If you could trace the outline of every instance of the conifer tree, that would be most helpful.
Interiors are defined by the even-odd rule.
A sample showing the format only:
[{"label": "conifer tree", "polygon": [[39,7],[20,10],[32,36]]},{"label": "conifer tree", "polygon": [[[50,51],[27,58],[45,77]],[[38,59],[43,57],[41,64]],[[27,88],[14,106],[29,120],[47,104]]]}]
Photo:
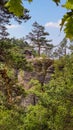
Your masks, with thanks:
[{"label": "conifer tree", "polygon": [[28,41],[29,38],[30,42],[31,44],[32,42],[32,45],[38,49],[38,53],[39,57],[41,53],[41,48],[47,48],[48,41],[49,42],[52,40],[47,40],[46,36],[49,36],[49,33],[45,31],[45,30],[44,26],[40,25],[36,22],[34,22],[32,26],[33,26],[32,32],[30,32],[26,37]]}]

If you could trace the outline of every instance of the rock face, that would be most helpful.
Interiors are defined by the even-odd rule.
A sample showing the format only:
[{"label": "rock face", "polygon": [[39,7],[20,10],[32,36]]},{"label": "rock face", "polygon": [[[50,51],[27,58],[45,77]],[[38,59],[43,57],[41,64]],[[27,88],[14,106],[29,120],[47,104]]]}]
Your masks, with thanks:
[{"label": "rock face", "polygon": [[38,96],[37,98],[34,94],[30,94],[25,98],[23,98],[20,105],[25,107],[31,104],[33,105],[37,105],[36,104],[38,101]]},{"label": "rock face", "polygon": [[[21,81],[25,88],[25,90],[28,90],[33,86],[28,83],[32,80],[30,79],[38,80],[41,84],[42,86],[50,81],[51,75],[54,71],[53,64],[53,60],[49,59],[36,59],[32,61],[33,71],[31,72],[24,71],[23,81],[21,77],[20,78]],[[26,106],[30,104],[32,104],[34,105],[38,102],[38,98],[34,95],[33,94],[29,94],[25,99],[22,99],[21,105],[25,107]]]},{"label": "rock face", "polygon": [[[42,86],[44,83],[48,83],[51,77],[51,73],[55,72],[54,71],[53,64],[53,60],[49,59],[36,59],[34,60],[32,66],[33,64],[33,70],[34,71],[30,72],[25,71],[24,74],[24,84],[28,84],[29,84],[29,83],[31,79],[35,79],[39,81],[41,84]],[[31,87],[28,85],[29,87],[24,86],[27,88],[25,89],[29,89]]]}]

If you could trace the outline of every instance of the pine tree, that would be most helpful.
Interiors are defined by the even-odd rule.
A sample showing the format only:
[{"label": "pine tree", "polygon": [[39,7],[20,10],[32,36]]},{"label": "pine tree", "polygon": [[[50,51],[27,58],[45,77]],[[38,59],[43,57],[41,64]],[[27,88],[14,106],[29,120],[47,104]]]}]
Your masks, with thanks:
[{"label": "pine tree", "polygon": [[47,41],[46,36],[49,36],[49,33],[45,31],[45,30],[44,26],[40,25],[36,22],[34,22],[32,26],[33,26],[32,32],[30,32],[26,37],[28,41],[29,38],[30,42],[30,44],[31,42],[33,46],[38,49],[38,53],[39,57],[41,53],[41,48],[44,48],[42,49],[47,48],[48,41],[49,42],[52,40],[48,40]]}]

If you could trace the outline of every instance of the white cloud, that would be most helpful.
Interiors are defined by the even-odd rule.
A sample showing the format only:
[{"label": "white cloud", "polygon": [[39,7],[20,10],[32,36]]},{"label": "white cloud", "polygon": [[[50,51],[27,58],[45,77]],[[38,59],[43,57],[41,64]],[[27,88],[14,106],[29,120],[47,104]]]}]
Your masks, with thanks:
[{"label": "white cloud", "polygon": [[11,25],[6,25],[6,28],[11,29],[21,27],[18,25],[13,24]]},{"label": "white cloud", "polygon": [[47,22],[45,25],[46,29],[47,27],[60,28],[60,26],[61,20],[60,20],[56,22]]}]

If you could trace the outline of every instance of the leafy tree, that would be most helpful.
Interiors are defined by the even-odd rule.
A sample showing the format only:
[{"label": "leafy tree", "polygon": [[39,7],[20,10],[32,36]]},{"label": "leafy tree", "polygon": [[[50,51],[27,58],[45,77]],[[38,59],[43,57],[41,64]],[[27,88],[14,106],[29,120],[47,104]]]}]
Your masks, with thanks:
[{"label": "leafy tree", "polygon": [[[34,87],[30,88],[29,93],[35,94],[38,98],[38,103],[35,105],[31,107],[29,107],[27,112],[28,112],[25,118],[26,120],[25,127],[27,130],[32,129],[30,130],[34,129],[39,130],[37,129],[50,130],[68,130],[72,130],[73,128],[73,104],[72,106],[73,98],[73,66],[72,61],[73,63],[73,55],[68,56],[62,58],[62,59],[55,61],[55,70],[53,76],[52,74],[52,79],[49,84],[45,84],[43,87],[43,91],[42,92],[42,87],[39,83],[33,82],[33,86]],[[40,108],[42,110],[39,112]],[[39,126],[39,122],[40,122],[40,126]],[[38,125],[39,127],[38,129]]]},{"label": "leafy tree", "polygon": [[[17,81],[14,75],[13,70],[9,70],[12,69],[3,64],[0,64],[0,81],[1,79],[0,84],[0,92],[1,92],[3,97],[5,98],[2,99],[1,98],[0,104],[3,105],[7,106],[9,108],[11,106],[17,104],[15,105],[19,104],[22,97],[22,96],[25,97],[26,93],[25,95],[25,91],[21,85],[20,87],[17,83]],[[4,102],[3,100],[4,99]]]},{"label": "leafy tree", "polygon": [[[22,0],[15,0],[17,1],[11,0],[7,0],[7,4],[6,2],[5,7],[7,7],[9,12],[13,13],[14,15],[20,18],[24,17],[25,13],[26,13],[26,9],[23,5],[23,4]],[[31,2],[33,0],[28,0],[26,1]]]},{"label": "leafy tree", "polygon": [[9,50],[13,47],[11,46],[15,46],[11,44],[11,39],[0,39],[0,62],[2,62],[7,63],[9,59],[8,58],[10,54]]},{"label": "leafy tree", "polygon": [[7,32],[7,27],[6,29],[5,24],[8,24],[9,23],[9,19],[11,16],[11,15],[7,13],[6,9],[4,9],[4,8],[0,6],[0,39],[3,38],[7,37],[9,34]]},{"label": "leafy tree", "polygon": [[[73,0],[66,0],[65,4],[63,5],[61,5],[69,11],[63,16],[61,24],[61,30],[64,25],[64,31],[66,35],[67,38],[72,39],[73,39],[73,28],[72,30],[73,26],[73,23],[72,25],[73,21]],[[54,0],[52,1],[56,2],[57,6],[61,1],[62,0]]]},{"label": "leafy tree", "polygon": [[[73,6],[73,1],[71,0],[67,0],[63,6],[65,8],[69,11],[63,16],[61,24],[61,27],[65,26],[64,31],[66,33],[66,37],[70,38],[71,40],[73,37],[73,32],[72,27],[73,29],[73,23],[72,25],[73,21],[73,8],[72,4]],[[14,0],[9,0],[11,1],[8,0],[6,4],[6,6],[10,12],[12,12],[17,16],[23,16],[23,13],[24,7],[22,3],[22,0],[17,1],[17,4],[16,4]],[[60,0],[51,0],[54,1],[58,6],[61,1],[62,0]],[[1,0],[1,4],[2,4],[6,3],[2,0]],[[31,2],[34,0],[28,0],[27,1]],[[17,9],[16,7],[17,6]]]},{"label": "leafy tree", "polygon": [[12,0],[8,1],[10,0],[1,0],[0,3],[0,39],[3,38],[7,37],[9,35],[7,31],[7,29],[5,25],[8,24],[10,25],[10,21],[12,17],[13,18],[20,23],[23,21],[25,21],[29,19],[30,18],[28,12],[29,14],[29,12],[26,8],[24,12],[24,9],[20,3],[22,2],[19,0],[17,0],[17,2]]},{"label": "leafy tree", "polygon": [[27,62],[24,55],[23,55],[18,52],[17,53],[16,55],[14,51],[15,50],[17,49],[14,49],[10,56],[11,60],[10,63],[11,61],[11,66],[14,68],[15,72],[15,77],[19,76],[18,75],[19,69],[25,70],[26,67],[27,69],[26,65],[27,67]]},{"label": "leafy tree", "polygon": [[19,107],[18,108],[16,107],[11,108],[13,109],[8,109],[5,107],[0,105],[0,126],[1,130],[9,130],[7,129],[11,130],[15,130],[13,129],[20,130],[24,130],[24,122],[25,114],[25,110]]},{"label": "leafy tree", "polygon": [[30,130],[28,129],[33,130],[35,130],[33,129],[38,130],[38,129],[41,130],[48,130],[47,127],[48,123],[47,125],[47,109],[43,107],[41,106],[43,105],[38,105],[34,106],[30,106],[27,110],[27,113],[25,119],[25,125],[24,126],[26,127],[23,127],[27,130]]},{"label": "leafy tree", "polygon": [[[6,11],[5,7],[6,7],[8,11],[6,12],[10,11],[9,12],[14,14],[14,16],[16,16],[20,18],[21,19],[27,19],[29,18],[25,17],[27,15],[23,16],[25,15],[23,14],[27,14],[25,13],[29,11],[24,11],[25,9],[23,5],[22,0],[16,0],[18,1],[12,0],[6,0],[8,1],[4,0],[1,0],[0,4],[1,8],[5,9]],[[61,29],[64,25],[65,26],[64,31],[66,33],[66,37],[69,37],[67,38],[72,39],[73,37],[73,32],[72,27],[73,29],[73,23],[72,25],[73,21],[73,8],[72,4],[73,6],[73,1],[71,0],[67,0],[63,6],[65,8],[69,11],[63,16],[61,24]],[[58,6],[61,1],[62,0],[60,0],[51,0],[54,1]],[[27,0],[28,2],[32,2],[32,0]]]},{"label": "leafy tree", "polygon": [[[12,15],[19,17],[17,18],[23,19],[26,13],[27,9],[26,11],[26,7],[25,9],[22,3],[22,0],[19,0],[15,2],[14,0],[1,0],[0,3],[0,7],[1,5],[2,9],[8,9],[6,11],[8,12],[6,13],[14,14]],[[32,2],[30,0],[27,1]],[[24,13],[25,10],[25,14]],[[16,7],[17,7],[17,8],[16,9]],[[5,11],[6,10],[4,10],[4,11]]]}]

